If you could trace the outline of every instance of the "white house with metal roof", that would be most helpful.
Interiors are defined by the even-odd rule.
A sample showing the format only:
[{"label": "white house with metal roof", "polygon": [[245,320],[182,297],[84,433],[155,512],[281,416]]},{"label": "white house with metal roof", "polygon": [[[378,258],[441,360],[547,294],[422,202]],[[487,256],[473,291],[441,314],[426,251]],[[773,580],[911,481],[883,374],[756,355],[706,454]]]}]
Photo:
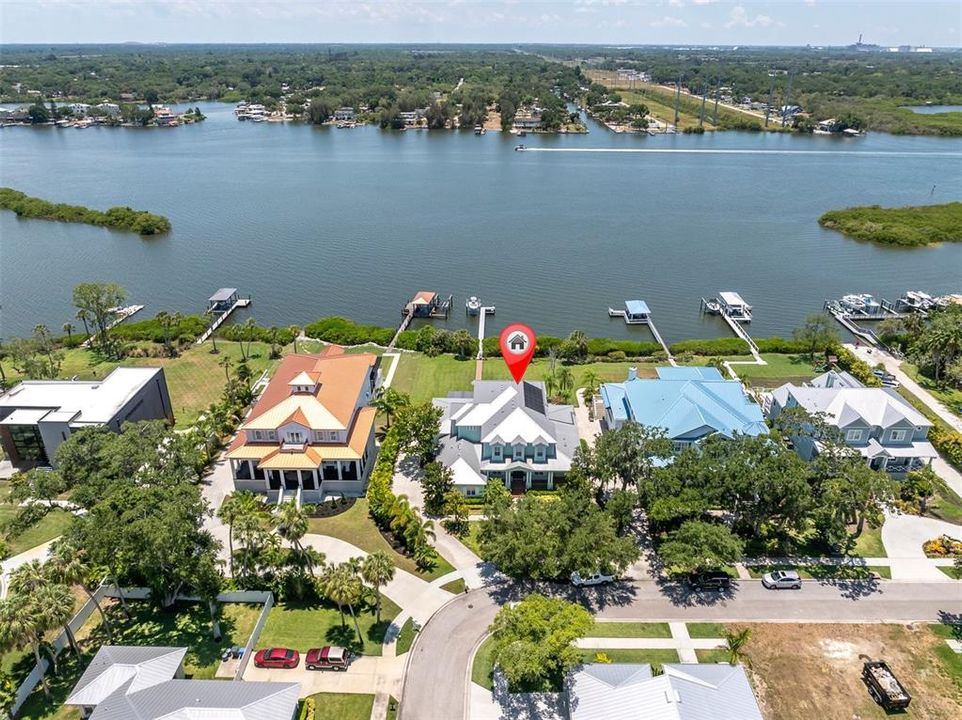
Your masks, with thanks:
[{"label": "white house with metal roof", "polygon": [[455,488],[467,496],[479,495],[490,477],[503,480],[507,488],[516,493],[529,489],[553,489],[556,481],[570,470],[572,457],[579,443],[573,407],[566,405],[555,405],[548,402],[542,382],[475,381],[473,393],[451,393],[447,398],[434,399],[434,404],[442,409],[439,461],[452,470]]},{"label": "white house with metal roof", "polygon": [[78,707],[84,717],[93,720],[199,720],[203,719],[242,720],[294,720],[300,689],[299,683],[256,682],[235,682],[219,680],[183,680],[183,661],[188,649],[181,647],[102,646],[90,663],[64,704]]},{"label": "white house with metal roof", "polygon": [[589,664],[575,669],[568,678],[567,691],[570,720],[762,720],[762,715],[742,665],[712,664],[665,664],[661,675],[654,675],[649,664]]},{"label": "white house with metal roof", "polygon": [[88,381],[66,380],[25,380],[0,395],[0,444],[14,465],[54,464],[56,450],[73,432],[83,427],[104,426],[118,433],[123,423],[159,419],[173,423],[174,417],[163,368],[116,368],[102,380]]},{"label": "white house with metal roof", "polygon": [[[930,463],[938,454],[927,438],[932,423],[892,389],[867,387],[849,374],[830,371],[803,385],[785,384],[773,391],[768,415],[774,419],[785,409],[800,407],[812,415],[817,415],[839,430],[846,445],[858,451],[872,468],[899,476]],[[792,438],[797,452],[807,461],[819,453],[819,443],[815,438],[802,434]]]}]

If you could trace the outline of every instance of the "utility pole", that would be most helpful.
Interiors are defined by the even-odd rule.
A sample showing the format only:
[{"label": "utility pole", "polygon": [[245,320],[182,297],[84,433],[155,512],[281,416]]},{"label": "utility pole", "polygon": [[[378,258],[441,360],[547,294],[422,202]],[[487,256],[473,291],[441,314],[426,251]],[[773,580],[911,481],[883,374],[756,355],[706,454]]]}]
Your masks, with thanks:
[{"label": "utility pole", "polygon": [[771,106],[774,98],[775,80],[776,75],[774,69],[769,71],[769,76],[771,77],[770,90],[768,101],[766,109],[765,120],[764,126],[767,128],[769,124],[769,118],[771,110]]}]

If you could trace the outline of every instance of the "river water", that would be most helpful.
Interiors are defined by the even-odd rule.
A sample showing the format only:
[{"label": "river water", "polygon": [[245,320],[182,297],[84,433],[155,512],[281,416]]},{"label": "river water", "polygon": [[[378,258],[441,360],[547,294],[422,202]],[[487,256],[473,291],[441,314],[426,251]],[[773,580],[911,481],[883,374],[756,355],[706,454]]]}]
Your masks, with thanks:
[{"label": "river water", "polygon": [[[174,228],[168,236],[147,239],[94,227],[28,220],[0,211],[0,335],[26,334],[39,322],[58,330],[72,315],[70,292],[78,281],[116,280],[149,315],[161,309],[199,313],[214,290],[228,285],[254,297],[250,312],[263,324],[303,323],[333,313],[381,325],[396,325],[402,305],[420,288],[455,294],[455,307],[446,327],[476,326],[464,316],[463,301],[470,294],[498,307],[487,334],[512,321],[525,321],[540,333],[563,334],[577,327],[593,335],[648,338],[647,330],[607,318],[607,308],[628,299],[646,299],[665,340],[725,335],[725,325],[699,314],[699,299],[722,290],[736,290],[755,307],[753,335],[788,334],[806,314],[820,310],[825,299],[861,291],[893,299],[909,288],[938,293],[962,291],[962,244],[916,249],[881,248],[820,229],[816,218],[826,210],[860,204],[904,205],[946,201],[962,197],[962,140],[873,134],[860,138],[728,133],[647,137],[614,134],[591,122],[589,135],[515,137],[496,133],[343,130],[294,124],[236,122],[230,106],[208,103],[206,123],[174,129],[85,128],[4,128],[0,133],[0,183],[43,198],[101,208],[124,204],[166,215]],[[517,143],[553,152],[514,152]]]}]

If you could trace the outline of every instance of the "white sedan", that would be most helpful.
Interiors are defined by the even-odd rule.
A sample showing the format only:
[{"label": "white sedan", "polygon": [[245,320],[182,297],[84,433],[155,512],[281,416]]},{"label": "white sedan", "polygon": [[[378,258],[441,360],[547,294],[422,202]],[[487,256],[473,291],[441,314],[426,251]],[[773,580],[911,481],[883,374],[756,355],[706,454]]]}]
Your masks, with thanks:
[{"label": "white sedan", "polygon": [[571,574],[570,579],[573,585],[580,587],[585,586],[595,586],[610,583],[615,581],[615,576],[598,573],[593,574],[583,578],[580,573],[576,571]]}]

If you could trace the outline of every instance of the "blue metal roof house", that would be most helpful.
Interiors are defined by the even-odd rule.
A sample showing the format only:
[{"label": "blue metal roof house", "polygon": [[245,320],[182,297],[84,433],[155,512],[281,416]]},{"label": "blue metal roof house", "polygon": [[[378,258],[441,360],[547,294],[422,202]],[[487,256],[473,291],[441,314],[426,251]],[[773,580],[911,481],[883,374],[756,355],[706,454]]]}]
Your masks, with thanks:
[{"label": "blue metal roof house", "polygon": [[624,383],[606,383],[601,386],[601,394],[605,408],[605,423],[608,429],[616,429],[629,420],[647,426],[664,428],[678,450],[716,432],[730,438],[737,434],[757,436],[768,432],[761,408],[746,395],[740,381],[726,380],[716,368],[706,367],[657,367],[658,379],[640,379],[632,367]]}]

